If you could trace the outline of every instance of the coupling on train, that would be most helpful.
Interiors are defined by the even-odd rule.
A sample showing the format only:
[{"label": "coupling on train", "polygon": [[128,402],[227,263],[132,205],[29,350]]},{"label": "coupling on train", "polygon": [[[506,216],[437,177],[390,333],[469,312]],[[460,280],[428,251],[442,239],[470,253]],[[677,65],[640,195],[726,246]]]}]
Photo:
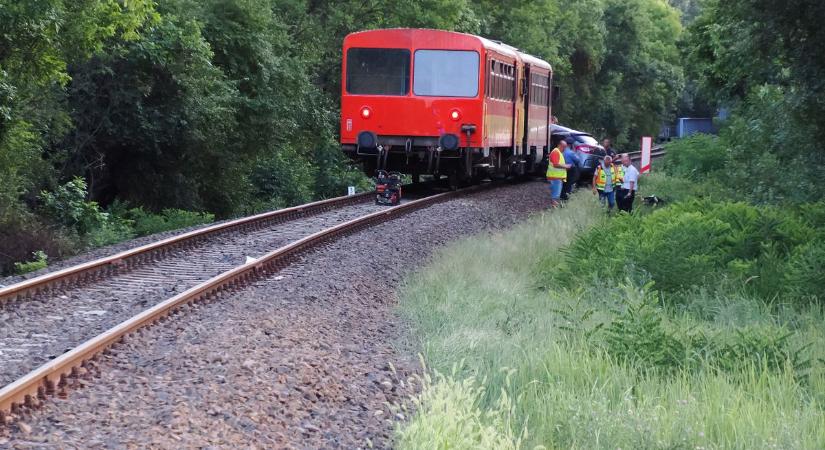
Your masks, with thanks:
[{"label": "coupling on train", "polygon": [[414,180],[421,174],[446,175],[458,181],[497,175],[518,175],[542,172],[542,163],[550,149],[552,102],[558,91],[552,85],[553,71],[549,63],[504,44],[469,34],[427,29],[385,29],[359,32],[348,35],[343,42],[343,59],[340,137],[343,152],[363,163],[365,173],[372,175],[376,170],[395,171],[413,175]]}]

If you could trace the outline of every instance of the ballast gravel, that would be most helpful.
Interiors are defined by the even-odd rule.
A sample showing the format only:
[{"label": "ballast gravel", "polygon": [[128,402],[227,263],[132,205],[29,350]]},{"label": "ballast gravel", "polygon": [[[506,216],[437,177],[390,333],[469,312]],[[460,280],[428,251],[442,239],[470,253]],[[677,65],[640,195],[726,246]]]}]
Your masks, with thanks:
[{"label": "ballast gravel", "polygon": [[175,250],[163,258],[105,278],[96,282],[11,303],[0,308],[0,385],[5,385],[57,356],[148,308],[215,276],[244,263],[247,257],[256,258],[300,238],[321,230],[381,209],[374,204],[362,203],[272,225],[259,230],[219,234],[199,243],[193,248]]},{"label": "ballast gravel", "polygon": [[416,350],[399,345],[408,331],[396,315],[396,289],[404,276],[421,265],[444,243],[484,230],[506,228],[549,205],[545,184],[533,182],[507,186],[438,204],[337,240],[303,257],[284,270],[243,289],[187,310],[132,337],[97,360],[89,375],[78,380],[64,399],[49,397],[44,406],[14,425],[0,429],[0,447],[23,448],[56,447],[67,448],[385,448],[390,446],[394,426],[405,417],[394,415],[388,405],[406,400],[416,389],[412,375],[417,369]]}]

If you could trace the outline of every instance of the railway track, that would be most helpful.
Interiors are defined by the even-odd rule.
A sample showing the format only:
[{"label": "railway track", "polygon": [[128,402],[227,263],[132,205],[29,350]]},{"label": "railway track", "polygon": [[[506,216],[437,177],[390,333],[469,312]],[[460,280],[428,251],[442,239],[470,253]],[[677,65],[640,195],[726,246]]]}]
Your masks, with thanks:
[{"label": "railway track", "polygon": [[[371,194],[337,198],[215,225],[42,276],[0,289],[0,304],[6,303],[5,310],[0,308],[0,357],[5,361],[0,373],[0,385],[9,384],[0,391],[0,427],[8,416],[38,405],[47,396],[64,391],[67,381],[85,372],[84,365],[128,335],[203,298],[213,298],[288,266],[292,258],[340,235],[350,233],[433,203],[481,188],[475,187],[412,201],[393,209],[371,205]],[[664,149],[658,148],[653,151],[653,159],[664,155]],[[630,155],[635,160],[640,159],[640,152]]]},{"label": "railway track", "polygon": [[117,254],[49,273],[5,287],[0,288],[0,306],[14,301],[27,300],[42,294],[48,295],[52,291],[74,287],[110,276],[115,275],[164,258],[176,250],[192,248],[210,238],[227,233],[247,233],[277,224],[354,204],[368,202],[372,196],[370,192],[357,195],[330,199],[242,218],[203,228],[124,251]]},{"label": "railway track", "polygon": [[371,195],[367,194],[352,198],[340,198],[238,220],[205,228],[22,282],[4,289],[4,293],[17,296],[0,310],[0,387],[82,342],[151,306],[226,271],[243,264],[249,258],[256,258],[275,248],[334,225],[382,209],[370,203]]},{"label": "railway track", "polygon": [[[94,358],[131,334],[201,300],[218,298],[251,282],[285,268],[298,256],[336,238],[445,200],[485,188],[476,187],[433,195],[389,209],[368,204],[369,194],[292,208],[287,212],[258,216],[260,221],[292,227],[293,232],[286,232],[283,226],[262,225],[251,218],[220,225],[177,237],[40,277],[4,289],[5,299],[14,291],[18,306],[38,305],[37,316],[18,312],[11,322],[23,336],[25,347],[31,355],[42,355],[44,350],[51,353],[50,360],[34,368],[32,356],[17,365],[18,373],[23,367],[30,371],[21,377],[17,372],[0,370],[0,384],[8,383],[0,392],[0,426],[27,409],[36,407],[50,395],[65,395],[68,382],[83,373]],[[91,303],[99,305],[101,299],[115,292],[126,292],[128,308],[123,308],[106,321],[96,319],[108,316],[108,311],[92,310],[83,302],[97,289],[97,295]],[[87,337],[74,326],[64,336],[65,329],[46,329],[43,323],[80,323],[84,330],[97,328],[119,317],[116,324]],[[40,332],[25,331],[27,320],[38,320]],[[8,350],[9,339],[7,334],[0,337],[0,351]],[[278,249],[246,258],[264,247]],[[209,245],[195,245],[205,239],[211,233]],[[37,339],[45,339],[50,345],[37,345]],[[226,249],[232,249],[230,258],[222,257]],[[253,230],[243,235],[237,230]],[[89,319],[95,326],[87,327]],[[110,299],[108,304],[121,302]],[[85,312],[74,309],[86,307]]]},{"label": "railway track", "polygon": [[[658,158],[662,157],[666,155],[666,150],[662,147],[656,147],[651,149],[651,160],[654,160]],[[633,162],[641,160],[641,151],[637,151],[635,152],[627,152]]]}]

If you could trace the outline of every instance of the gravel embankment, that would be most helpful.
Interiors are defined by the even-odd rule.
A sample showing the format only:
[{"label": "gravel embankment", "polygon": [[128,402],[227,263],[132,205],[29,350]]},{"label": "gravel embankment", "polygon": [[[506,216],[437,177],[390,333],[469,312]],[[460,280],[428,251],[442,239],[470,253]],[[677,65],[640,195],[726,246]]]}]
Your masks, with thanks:
[{"label": "gravel embankment", "polygon": [[178,315],[137,335],[98,362],[95,378],[83,381],[84,387],[70,390],[67,400],[50,398],[42,409],[0,434],[0,446],[23,448],[43,446],[73,447],[158,448],[218,447],[223,448],[363,448],[371,444],[379,449],[389,445],[394,422],[385,404],[400,401],[412,391],[407,379],[416,367],[415,349],[397,348],[406,331],[395,315],[395,290],[403,276],[420,265],[443,243],[483,230],[507,227],[549,204],[542,182],[509,186],[433,206],[329,244],[285,270],[246,289]]},{"label": "gravel embankment", "polygon": [[142,311],[208,279],[245,262],[247,256],[258,257],[309,234],[382,208],[371,203],[354,205],[308,217],[274,225],[266,229],[241,233],[225,233],[200,243],[196,248],[178,251],[162,259],[81,287],[17,302],[0,309],[0,385],[4,385],[71,348]]}]

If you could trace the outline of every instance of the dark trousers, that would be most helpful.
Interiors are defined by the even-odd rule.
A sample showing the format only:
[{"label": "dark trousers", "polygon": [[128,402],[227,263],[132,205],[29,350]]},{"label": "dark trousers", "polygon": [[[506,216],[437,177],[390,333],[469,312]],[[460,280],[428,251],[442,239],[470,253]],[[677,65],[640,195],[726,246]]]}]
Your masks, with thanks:
[{"label": "dark trousers", "polygon": [[580,175],[578,166],[574,166],[570,169],[567,169],[567,173],[566,180],[563,185],[562,196],[563,199],[567,199],[572,192],[573,188],[576,184]]},{"label": "dark trousers", "polygon": [[[619,188],[616,193],[616,199],[619,210],[624,211],[631,214],[634,200],[635,200],[635,190],[631,192],[627,189]],[[630,193],[630,196],[627,195]]]}]

